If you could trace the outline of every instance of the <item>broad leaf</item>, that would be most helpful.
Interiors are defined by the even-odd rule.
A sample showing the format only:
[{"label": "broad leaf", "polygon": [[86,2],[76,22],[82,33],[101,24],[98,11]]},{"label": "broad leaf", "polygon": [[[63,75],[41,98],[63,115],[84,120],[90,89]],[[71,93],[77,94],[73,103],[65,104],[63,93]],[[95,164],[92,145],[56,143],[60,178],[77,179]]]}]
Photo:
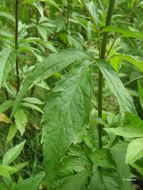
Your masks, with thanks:
[{"label": "broad leaf", "polygon": [[134,107],[133,100],[126,88],[124,86],[122,82],[117,75],[110,65],[107,63],[103,63],[101,62],[98,64],[101,71],[104,77],[108,83],[109,86],[113,94],[114,94],[118,101],[121,110],[121,114],[123,112],[131,112],[135,113],[135,109]]},{"label": "broad leaf", "polygon": [[130,164],[143,157],[143,138],[139,138],[134,140],[130,143],[129,144],[127,150],[126,159],[126,163]]},{"label": "broad leaf", "polygon": [[16,55],[14,51],[10,49],[3,49],[0,53],[0,88],[1,88],[5,81],[7,77],[7,76],[11,70],[12,69],[14,62],[15,64],[15,59]]},{"label": "broad leaf", "polygon": [[84,62],[86,63],[75,69],[72,73],[65,76],[57,85],[53,93],[49,96],[47,100],[47,104],[44,110],[44,126],[43,130],[44,148],[45,167],[47,180],[49,186],[53,181],[60,168],[61,160],[64,156],[69,147],[72,142],[75,143],[77,134],[78,132],[84,124],[88,123],[90,110],[91,99],[92,89],[91,76],[89,67],[88,62]]},{"label": "broad leaf", "polygon": [[120,189],[132,190],[131,189],[131,185],[129,181],[125,179],[130,179],[131,174],[129,166],[125,163],[125,157],[127,148],[127,144],[123,142],[119,142],[111,148],[112,156],[116,164],[117,171],[119,174],[119,179]]},{"label": "broad leaf", "polygon": [[85,170],[85,171],[80,172],[74,175],[66,177],[60,180],[59,180],[56,182],[57,184],[56,190],[84,190],[85,188],[86,183],[87,185],[88,180],[89,172]]},{"label": "broad leaf", "polygon": [[63,51],[65,52],[55,53],[57,54],[52,54],[48,57],[41,63],[37,65],[33,71],[28,74],[23,84],[23,85],[18,94],[15,101],[12,116],[15,113],[20,103],[20,102],[27,91],[27,90],[35,84],[41,81],[46,79],[51,76],[55,73],[61,70],[71,64],[77,61],[88,58],[87,54],[84,53],[80,51]]},{"label": "broad leaf", "polygon": [[9,150],[8,151],[4,156],[2,162],[3,165],[8,165],[16,159],[20,154],[23,149],[25,142],[24,140],[23,142],[15,146]]},{"label": "broad leaf", "polygon": [[116,169],[115,168],[115,163],[112,158],[112,156],[109,150],[108,149],[104,149],[100,150],[101,149],[97,150],[89,155],[90,158],[95,165],[99,167],[110,168]]}]

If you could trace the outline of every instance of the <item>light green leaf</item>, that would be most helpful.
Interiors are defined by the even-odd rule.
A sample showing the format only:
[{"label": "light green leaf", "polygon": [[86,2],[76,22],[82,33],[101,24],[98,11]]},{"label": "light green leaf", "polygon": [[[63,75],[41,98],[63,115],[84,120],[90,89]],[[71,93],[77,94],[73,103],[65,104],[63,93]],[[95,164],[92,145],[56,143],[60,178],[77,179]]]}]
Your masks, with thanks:
[{"label": "light green leaf", "polygon": [[113,26],[107,26],[104,30],[103,28],[103,32],[114,32],[119,33],[126,37],[136,38],[143,39],[143,32],[135,32],[127,30]]},{"label": "light green leaf", "polygon": [[131,164],[137,160],[143,157],[143,138],[139,138],[134,140],[130,143],[129,144],[127,149],[126,160],[125,158],[126,162],[126,163]]},{"label": "light green leaf", "polygon": [[27,161],[25,162],[23,162],[19,164],[13,166],[13,168],[17,171],[21,170],[22,169],[27,166],[29,162]]},{"label": "light green leaf", "polygon": [[46,173],[42,172],[36,175],[36,176],[25,179],[26,180],[19,181],[17,185],[16,186],[15,190],[38,190],[41,182],[42,182],[43,178],[44,178],[45,174]]},{"label": "light green leaf", "polygon": [[21,104],[23,107],[29,108],[33,110],[35,110],[41,113],[43,113],[42,109],[36,105],[35,105],[31,103],[27,103],[25,102]]},{"label": "light green leaf", "polygon": [[126,138],[132,138],[143,137],[143,122],[138,116],[130,114],[126,114],[125,121],[123,124],[123,126],[115,128],[106,128],[105,130],[108,132],[112,133],[116,135],[125,137]]},{"label": "light green leaf", "polygon": [[6,177],[10,177],[10,174],[14,173],[15,171],[16,173],[16,169],[14,169],[14,168],[9,166],[3,165],[0,164],[0,176]]},{"label": "light green leaf", "polygon": [[130,55],[122,54],[118,54],[114,57],[119,57],[120,59],[120,60],[124,61],[128,61],[130,63],[134,65],[142,72],[143,72],[143,59],[142,59],[139,57],[134,56]]},{"label": "light green leaf", "polygon": [[65,52],[55,53],[57,54],[52,54],[43,61],[42,63],[38,64],[34,70],[28,74],[23,84],[23,85],[18,94],[15,101],[13,110],[12,115],[16,112],[21,100],[29,88],[33,86],[34,84],[42,81],[53,75],[55,73],[61,70],[69,65],[74,62],[89,58],[88,55],[83,52],[79,51],[63,51]]},{"label": "light green leaf", "polygon": [[25,128],[28,122],[25,112],[21,109],[17,111],[14,116],[15,120],[15,122],[17,129],[20,131],[21,137],[25,131]]},{"label": "light green leaf", "polygon": [[11,125],[13,126],[10,126],[9,131],[7,137],[7,143],[11,141],[14,137],[16,135],[17,129],[15,125]]},{"label": "light green leaf", "polygon": [[96,27],[98,26],[98,20],[99,20],[96,6],[95,6],[93,1],[88,2],[85,0],[81,0],[89,13]]},{"label": "light green leaf", "polygon": [[2,163],[3,165],[7,165],[14,161],[20,154],[23,149],[25,142],[24,140],[23,142],[13,147],[9,150],[8,149],[8,153],[7,151],[3,158]]},{"label": "light green leaf", "polygon": [[11,49],[3,49],[0,53],[0,69],[1,67],[0,72],[0,88],[1,88],[5,81],[7,77],[7,76],[11,70],[15,61],[16,56],[15,51],[14,51]]},{"label": "light green leaf", "polygon": [[133,102],[133,100],[126,88],[124,86],[122,82],[117,75],[110,65],[107,63],[99,62],[99,64],[98,64],[100,69],[110,88],[110,89],[117,99],[120,107],[121,113],[128,112],[136,113],[135,112],[135,108]]},{"label": "light green leaf", "polygon": [[0,17],[2,17],[7,18],[10,22],[12,22],[10,21],[15,22],[15,20],[14,16],[7,12],[1,11],[0,12]]},{"label": "light green leaf", "polygon": [[45,103],[43,102],[39,99],[34,97],[27,97],[22,99],[24,100],[22,101],[34,104],[43,105]]},{"label": "light green leaf", "polygon": [[45,167],[47,182],[50,185],[53,181],[60,168],[61,163],[61,159],[64,157],[65,153],[73,141],[74,144],[78,131],[80,131],[82,126],[89,122],[89,118],[91,99],[92,89],[91,76],[88,62],[84,62],[81,66],[76,68],[72,73],[66,75],[57,85],[53,93],[48,97],[46,106],[45,106],[43,119],[44,119],[43,135],[44,143],[44,149]]}]

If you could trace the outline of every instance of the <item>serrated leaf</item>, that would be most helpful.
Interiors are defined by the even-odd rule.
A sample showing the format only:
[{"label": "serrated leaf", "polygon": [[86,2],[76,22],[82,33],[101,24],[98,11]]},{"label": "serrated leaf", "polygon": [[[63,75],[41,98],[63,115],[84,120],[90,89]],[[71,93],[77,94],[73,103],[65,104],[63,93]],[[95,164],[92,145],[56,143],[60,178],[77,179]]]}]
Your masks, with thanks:
[{"label": "serrated leaf", "polygon": [[127,147],[127,143],[123,142],[119,142],[112,147],[111,148],[112,156],[116,164],[117,171],[119,174],[120,181],[119,179],[120,189],[132,190],[131,189],[131,185],[129,181],[123,179],[130,179],[131,174],[129,166],[125,163],[125,158]]},{"label": "serrated leaf", "polygon": [[16,112],[21,100],[29,88],[36,83],[40,82],[46,79],[51,76],[55,73],[61,70],[69,65],[74,62],[89,58],[88,55],[83,52],[79,51],[63,51],[65,52],[55,53],[57,54],[52,54],[48,57],[41,63],[36,66],[34,70],[28,74],[23,84],[23,85],[18,94],[15,101],[13,110],[12,115]]},{"label": "serrated leaf", "polygon": [[82,190],[84,189],[86,184],[88,180],[89,173],[86,169],[85,171],[83,171],[71,176],[69,176],[57,181],[56,183],[58,183],[56,189],[61,190]]},{"label": "serrated leaf", "polygon": [[137,160],[143,157],[143,138],[139,138],[137,139],[136,139],[129,143],[127,150],[126,159],[125,158],[126,162],[126,163],[131,164],[135,162]]},{"label": "serrated leaf", "polygon": [[4,165],[8,165],[16,159],[20,154],[23,149],[25,142],[24,140],[23,142],[13,147],[9,150],[8,149],[8,153],[7,151],[3,158],[2,163]]},{"label": "serrated leaf", "polygon": [[75,141],[77,134],[79,130],[84,124],[88,123],[90,110],[91,97],[92,91],[92,87],[90,71],[88,63],[86,63],[81,65],[81,66],[76,68],[72,73],[67,75],[60,81],[52,94],[48,97],[46,106],[45,106],[43,119],[44,119],[43,137],[44,141],[44,149],[45,167],[47,182],[50,185],[53,181],[60,168],[61,160],[71,143]]},{"label": "serrated leaf", "polygon": [[11,70],[15,61],[16,56],[15,51],[14,51],[11,49],[3,49],[0,53],[0,69],[1,67],[0,72],[0,88],[1,88],[5,81],[7,77],[7,76]]},{"label": "serrated leaf", "polygon": [[133,100],[131,96],[127,90],[124,86],[122,82],[117,75],[110,65],[107,63],[99,62],[99,64],[98,65],[104,77],[108,83],[108,84],[110,88],[110,89],[117,99],[120,107],[121,113],[130,112],[135,113],[135,108],[133,102]]},{"label": "serrated leaf", "polygon": [[15,120],[15,123],[17,128],[20,132],[20,133],[22,136],[25,131],[25,128],[28,122],[25,112],[21,109],[17,111],[14,116]]},{"label": "serrated leaf", "polygon": [[107,149],[103,149],[101,150],[99,149],[89,155],[89,157],[94,164],[99,167],[110,168],[116,169],[114,168],[116,168],[114,160],[113,161],[112,156],[109,150]]}]

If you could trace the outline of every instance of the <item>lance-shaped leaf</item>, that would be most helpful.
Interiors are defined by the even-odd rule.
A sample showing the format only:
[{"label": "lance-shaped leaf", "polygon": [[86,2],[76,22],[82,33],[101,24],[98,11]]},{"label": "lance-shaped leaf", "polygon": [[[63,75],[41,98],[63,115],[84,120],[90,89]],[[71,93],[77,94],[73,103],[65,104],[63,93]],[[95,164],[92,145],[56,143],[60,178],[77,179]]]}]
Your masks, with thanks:
[{"label": "lance-shaped leaf", "polygon": [[23,142],[15,146],[9,150],[8,149],[8,153],[7,151],[3,158],[2,163],[4,165],[8,165],[16,159],[20,154],[23,149],[25,142],[24,140]]},{"label": "lance-shaped leaf", "polygon": [[86,63],[75,69],[72,73],[67,75],[60,81],[52,94],[48,97],[46,107],[45,105],[43,120],[44,125],[43,129],[44,151],[45,165],[46,177],[48,185],[51,185],[54,179],[60,168],[61,164],[61,159],[63,158],[71,143],[74,143],[77,136],[78,131],[81,130],[82,126],[88,123],[90,110],[91,100],[92,89],[91,76],[89,66],[87,62]]},{"label": "lance-shaped leaf", "polygon": [[15,51],[14,51],[11,49],[3,49],[0,53],[0,88],[1,88],[7,77],[7,76],[11,70],[15,61],[16,56]]},{"label": "lance-shaped leaf", "polygon": [[121,112],[131,112],[135,113],[135,110],[132,97],[131,96],[127,90],[124,86],[122,82],[117,75],[110,65],[107,63],[108,64],[101,62],[98,64],[100,69],[110,88],[110,89],[117,99],[120,107]]},{"label": "lance-shaped leaf", "polygon": [[36,66],[35,69],[30,72],[27,76],[23,84],[23,85],[18,94],[15,101],[12,115],[14,115],[23,97],[29,88],[33,85],[37,83],[46,79],[51,76],[55,73],[61,70],[66,67],[72,63],[73,63],[80,60],[89,58],[88,55],[80,51],[63,51],[65,52],[55,53],[57,54],[52,54],[48,57],[41,63]]},{"label": "lance-shaped leaf", "polygon": [[89,13],[91,18],[92,18],[93,21],[96,27],[98,26],[98,20],[99,20],[98,16],[97,9],[93,1],[88,2],[85,0],[81,0],[84,5]]},{"label": "lance-shaped leaf", "polygon": [[121,34],[125,37],[135,38],[140,39],[142,40],[143,38],[143,32],[135,32],[128,30],[123,29],[115,26],[107,26],[104,30],[103,28],[103,32],[115,32]]}]

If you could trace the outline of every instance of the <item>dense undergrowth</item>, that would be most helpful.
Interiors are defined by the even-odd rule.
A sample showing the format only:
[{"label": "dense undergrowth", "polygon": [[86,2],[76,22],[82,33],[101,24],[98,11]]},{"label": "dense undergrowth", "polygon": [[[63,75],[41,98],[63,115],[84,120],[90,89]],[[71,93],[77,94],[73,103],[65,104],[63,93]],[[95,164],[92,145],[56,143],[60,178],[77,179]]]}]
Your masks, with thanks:
[{"label": "dense undergrowth", "polygon": [[122,0],[118,1],[112,0],[41,0],[0,0],[0,7],[0,190],[143,190],[143,184],[143,73],[143,32],[143,1],[137,0]]}]

